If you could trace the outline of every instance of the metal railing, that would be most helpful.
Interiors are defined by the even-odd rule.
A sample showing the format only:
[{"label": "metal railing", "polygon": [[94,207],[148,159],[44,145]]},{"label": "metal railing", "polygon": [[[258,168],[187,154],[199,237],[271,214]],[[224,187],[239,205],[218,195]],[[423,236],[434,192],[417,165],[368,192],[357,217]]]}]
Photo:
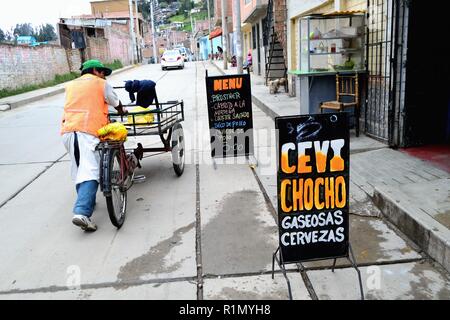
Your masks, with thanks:
[{"label": "metal railing", "polygon": [[401,67],[404,56],[403,51],[405,7],[400,0],[368,0],[367,4],[368,10],[366,25],[366,53],[368,76],[366,90],[366,102],[364,106],[364,129],[366,134],[393,146],[398,145],[397,138],[399,134],[398,118],[401,99],[401,93],[397,92],[398,85],[402,83],[403,74]]}]

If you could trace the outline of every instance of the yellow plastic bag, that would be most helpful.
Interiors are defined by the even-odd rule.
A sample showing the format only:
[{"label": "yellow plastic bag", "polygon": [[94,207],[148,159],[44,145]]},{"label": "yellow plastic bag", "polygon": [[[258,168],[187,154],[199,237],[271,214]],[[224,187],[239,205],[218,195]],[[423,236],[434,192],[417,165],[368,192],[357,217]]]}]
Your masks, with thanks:
[{"label": "yellow plastic bag", "polygon": [[139,115],[135,115],[134,118],[134,123],[133,122],[133,115],[129,115],[132,113],[136,113],[150,111],[148,108],[138,106],[134,108],[130,111],[130,112],[128,116],[127,124],[147,124],[155,122],[154,121],[154,114],[152,113],[145,114]]},{"label": "yellow plastic bag", "polygon": [[116,141],[126,141],[128,132],[126,128],[123,124],[118,122],[114,122],[107,125],[101,128],[97,132],[101,141],[111,140]]}]

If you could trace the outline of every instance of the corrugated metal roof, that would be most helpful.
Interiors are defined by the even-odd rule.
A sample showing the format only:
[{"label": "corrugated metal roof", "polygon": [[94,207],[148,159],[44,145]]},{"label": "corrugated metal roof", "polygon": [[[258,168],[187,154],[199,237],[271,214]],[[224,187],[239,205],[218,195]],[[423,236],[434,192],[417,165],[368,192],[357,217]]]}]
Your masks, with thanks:
[{"label": "corrugated metal roof", "polygon": [[214,38],[222,35],[222,29],[223,28],[219,27],[217,28],[210,33],[209,38],[210,40]]},{"label": "corrugated metal roof", "polygon": [[[108,12],[93,14],[85,14],[78,16],[74,16],[71,18],[76,19],[95,19],[93,18],[102,19],[111,19],[130,18],[130,15],[128,11],[122,11],[120,12]],[[139,13],[139,19],[143,20],[143,17],[141,13]]]},{"label": "corrugated metal roof", "polygon": [[336,11],[328,13],[323,14],[324,16],[333,15],[347,15],[363,13],[367,12],[364,10],[346,10],[344,11]]},{"label": "corrugated metal roof", "polygon": [[109,26],[111,26],[112,22],[111,20],[102,19],[98,19],[92,18],[94,19],[64,19],[66,25],[75,26],[93,26],[101,28]]}]

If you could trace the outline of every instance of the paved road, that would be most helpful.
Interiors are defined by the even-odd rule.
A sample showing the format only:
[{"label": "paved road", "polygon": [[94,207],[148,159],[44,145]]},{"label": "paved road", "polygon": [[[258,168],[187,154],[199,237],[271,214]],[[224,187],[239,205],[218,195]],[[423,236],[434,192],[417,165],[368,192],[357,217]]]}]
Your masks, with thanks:
[{"label": "paved road", "polygon": [[[179,178],[173,172],[170,153],[145,157],[140,173],[148,177],[145,183],[135,185],[129,192],[128,216],[123,228],[118,232],[109,221],[103,196],[99,192],[93,220],[99,225],[98,232],[86,234],[71,224],[72,207],[75,197],[74,187],[70,178],[70,163],[60,140],[59,127],[65,95],[60,95],[0,114],[0,220],[0,299],[53,299],[288,299],[286,284],[282,275],[277,273],[273,281],[270,276],[272,254],[278,243],[274,211],[270,200],[274,198],[273,159],[262,167],[264,155],[270,160],[274,141],[256,138],[259,163],[257,178],[248,164],[213,164],[210,158],[205,85],[205,67],[211,75],[218,72],[210,64],[187,62],[185,70],[161,71],[158,65],[147,65],[113,76],[108,80],[115,86],[123,85],[123,80],[146,79],[156,80],[159,101],[184,100],[186,120],[183,124],[187,149],[185,174]],[[449,298],[448,276],[433,267],[404,239],[379,219],[354,215],[352,219],[353,241],[358,261],[364,264],[363,275],[364,281],[374,273],[370,265],[378,265],[386,275],[384,291],[376,288],[366,297],[379,298],[404,298],[420,296],[427,298]],[[356,274],[352,268],[341,268],[334,275],[322,265],[312,264],[308,273],[293,272],[289,274],[295,299],[328,298],[358,299]],[[254,123],[256,128],[273,128],[273,121],[254,107]],[[158,138],[142,139],[146,146],[159,144]],[[121,90],[121,99],[127,103],[128,95]],[[131,147],[137,140],[130,138],[128,143]],[[266,198],[261,185],[265,185]]]},{"label": "paved road", "polygon": [[[222,287],[231,288],[229,276],[235,274],[256,275],[270,268],[271,254],[276,246],[276,228],[254,176],[248,165],[212,165],[209,159],[206,103],[204,82],[205,70],[203,63],[188,63],[185,69],[163,72],[155,65],[148,65],[111,77],[110,82],[118,87],[127,79],[155,79],[160,101],[184,99],[186,119],[184,124],[187,146],[187,165],[183,177],[177,178],[173,170],[170,153],[144,158],[142,172],[148,181],[133,187],[129,194],[128,216],[124,227],[118,232],[109,222],[103,197],[99,192],[94,219],[100,228],[96,233],[86,234],[71,224],[71,210],[75,197],[74,188],[69,176],[69,162],[58,133],[64,98],[63,94],[28,105],[0,115],[1,150],[0,159],[1,188],[0,197],[0,239],[3,248],[0,252],[0,293],[2,298],[24,297],[29,298],[47,297],[70,298],[133,298],[192,299],[222,296]],[[285,283],[278,281],[270,285],[280,297],[286,297]],[[258,286],[265,289],[270,276],[258,277],[259,284],[252,284],[253,293],[258,295]],[[145,145],[157,144],[159,140],[145,138]],[[216,275],[228,275],[226,280],[216,279]],[[82,290],[69,290],[78,285],[77,278]],[[121,91],[122,100],[127,101],[127,94]],[[197,276],[203,273],[215,279]],[[269,230],[272,236],[265,237]],[[129,144],[136,143],[131,138]]]}]

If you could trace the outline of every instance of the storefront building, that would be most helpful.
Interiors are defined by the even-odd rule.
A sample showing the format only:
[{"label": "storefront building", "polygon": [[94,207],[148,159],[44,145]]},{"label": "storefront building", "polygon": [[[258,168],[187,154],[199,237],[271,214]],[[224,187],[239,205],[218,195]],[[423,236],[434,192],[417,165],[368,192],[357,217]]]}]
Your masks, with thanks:
[{"label": "storefront building", "polygon": [[[367,1],[365,0],[336,0],[332,1],[326,0],[309,0],[297,1],[289,0],[287,3],[287,52],[288,70],[296,70],[300,69],[300,54],[299,50],[300,46],[300,17],[310,14],[329,13],[336,11],[350,11],[365,10]],[[298,94],[299,87],[298,85],[298,81],[295,76],[289,75],[288,74],[289,82],[293,84],[293,90]]]},{"label": "storefront building", "polygon": [[[288,70],[300,70],[300,18],[312,14],[362,10],[366,11],[365,50],[365,61],[366,77],[363,99],[361,103],[360,127],[362,133],[381,141],[392,147],[406,147],[428,145],[448,145],[450,141],[450,63],[445,54],[445,43],[442,39],[443,32],[449,28],[445,26],[445,12],[436,12],[429,14],[429,3],[417,0],[354,0],[328,1],[316,0],[294,1],[287,1],[288,26],[287,30],[288,48]],[[298,97],[300,93],[299,77],[290,73],[289,79],[294,85]]]},{"label": "storefront building", "polygon": [[249,51],[252,55],[253,73],[260,75],[265,75],[265,70],[266,52],[263,39],[264,25],[264,18],[266,17],[267,13],[268,0],[240,0],[241,4],[242,39],[244,62]]},{"label": "storefront building", "polygon": [[[220,35],[216,36],[211,39],[209,35],[201,37],[198,39],[199,49],[199,55],[198,59],[201,60],[206,60],[210,59],[212,51],[214,55],[218,52],[217,49],[218,46],[222,46],[222,39]],[[213,52],[211,48],[211,46],[213,48]]]},{"label": "storefront building", "polygon": [[[224,15],[226,22],[227,29],[226,32],[228,34],[224,34],[222,28],[223,28],[222,17],[222,0],[214,0],[214,16],[213,20],[214,26],[218,31],[220,28],[220,45],[224,51],[227,50],[228,60],[234,52],[233,43],[233,9],[232,0],[224,0],[225,6],[225,11]],[[213,52],[216,53],[218,48],[216,44],[214,44]],[[214,30],[210,33],[213,34],[213,38],[218,37],[214,34]],[[226,37],[226,41],[224,41],[224,37]],[[223,47],[226,43],[226,48]]]}]

